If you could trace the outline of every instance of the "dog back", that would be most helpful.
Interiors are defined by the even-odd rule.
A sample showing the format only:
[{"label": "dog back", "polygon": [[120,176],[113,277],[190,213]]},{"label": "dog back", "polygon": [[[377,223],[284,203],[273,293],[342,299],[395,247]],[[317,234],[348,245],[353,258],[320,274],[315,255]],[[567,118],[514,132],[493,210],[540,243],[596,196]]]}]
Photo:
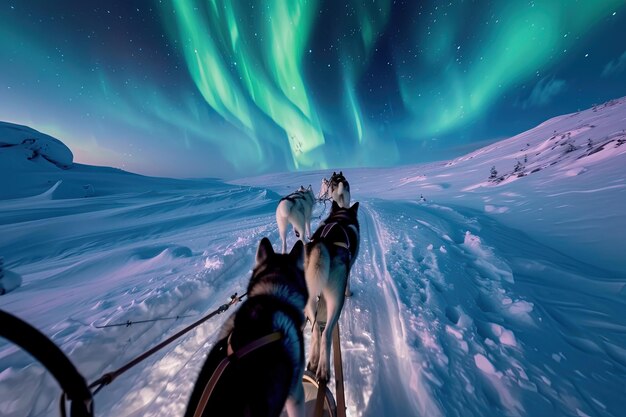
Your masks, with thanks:
[{"label": "dog back", "polygon": [[337,203],[333,201],[330,214],[318,227],[311,239],[311,246],[320,243],[324,243],[331,254],[340,254],[345,251],[349,255],[350,261],[351,266],[358,255],[359,242],[360,238],[359,236],[360,230],[357,216],[358,202],[349,208],[341,208]]}]

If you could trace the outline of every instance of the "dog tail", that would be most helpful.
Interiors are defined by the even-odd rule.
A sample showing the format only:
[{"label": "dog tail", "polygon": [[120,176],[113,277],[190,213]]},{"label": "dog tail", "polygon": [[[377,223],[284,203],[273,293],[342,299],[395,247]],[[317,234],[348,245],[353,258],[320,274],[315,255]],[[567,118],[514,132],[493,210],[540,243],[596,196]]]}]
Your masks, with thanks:
[{"label": "dog tail", "polygon": [[315,244],[308,253],[305,275],[310,296],[313,296],[319,294],[322,288],[327,284],[330,272],[330,256],[326,247],[322,244]]}]

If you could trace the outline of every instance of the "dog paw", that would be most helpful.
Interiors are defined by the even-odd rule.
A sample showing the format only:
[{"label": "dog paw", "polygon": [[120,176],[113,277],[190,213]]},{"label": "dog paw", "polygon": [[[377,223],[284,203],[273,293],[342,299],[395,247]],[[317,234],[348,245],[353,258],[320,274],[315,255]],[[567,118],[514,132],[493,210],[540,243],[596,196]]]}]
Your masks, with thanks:
[{"label": "dog paw", "polygon": [[325,381],[326,383],[329,379],[329,373],[327,367],[323,365],[320,365],[316,373],[316,377],[319,383],[320,382]]}]

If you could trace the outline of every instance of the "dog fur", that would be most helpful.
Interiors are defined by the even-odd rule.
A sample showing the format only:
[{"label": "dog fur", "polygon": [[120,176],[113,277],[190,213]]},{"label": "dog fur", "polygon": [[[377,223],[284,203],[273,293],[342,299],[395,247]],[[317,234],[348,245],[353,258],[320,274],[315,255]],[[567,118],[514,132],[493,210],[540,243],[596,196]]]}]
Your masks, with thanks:
[{"label": "dog fur", "polygon": [[[330,365],[330,352],[332,336],[332,332],[339,318],[345,299],[345,295],[349,290],[349,274],[358,254],[360,234],[358,219],[358,202],[349,208],[342,208],[333,200],[330,215],[320,225],[305,248],[305,276],[310,297],[305,310],[306,316],[313,325],[310,354],[307,369],[315,373],[319,381],[328,380]],[[318,306],[318,296],[324,299],[326,307],[326,327],[322,333],[315,320]]]},{"label": "dog fur", "polygon": [[[304,417],[304,393],[302,383],[304,368],[304,344],[302,332],[305,323],[303,311],[308,298],[308,293],[303,270],[304,245],[298,240],[289,254],[275,254],[269,240],[263,237],[257,250],[256,263],[248,288],[247,299],[235,313],[224,324],[219,334],[218,341],[208,356],[199,376],[190,399],[185,417],[192,417],[204,390],[218,364],[229,354],[232,359],[217,383],[203,412],[202,417],[217,416],[278,417],[285,406],[290,417]],[[261,347],[240,358],[236,358],[238,351],[252,342],[279,330],[283,334],[280,340]]]},{"label": "dog fur", "polygon": [[276,210],[276,219],[282,244],[282,253],[286,252],[287,245],[286,241],[288,224],[291,223],[294,229],[296,236],[305,244],[305,238],[311,235],[310,225],[315,197],[310,184],[306,189],[302,186],[295,192],[281,199]]},{"label": "dog fur", "polygon": [[350,204],[350,187],[349,183],[341,171],[339,174],[334,171],[330,179],[323,178],[318,197],[321,199],[327,199],[329,198],[336,202],[341,208],[348,208]]}]

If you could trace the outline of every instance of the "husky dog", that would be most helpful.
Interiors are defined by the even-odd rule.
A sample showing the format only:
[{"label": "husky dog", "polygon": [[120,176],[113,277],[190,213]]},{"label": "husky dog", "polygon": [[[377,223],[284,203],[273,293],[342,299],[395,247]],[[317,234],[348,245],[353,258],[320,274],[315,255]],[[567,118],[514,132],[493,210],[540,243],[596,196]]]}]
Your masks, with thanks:
[{"label": "husky dog", "polygon": [[[219,334],[218,341],[209,354],[201,371],[189,401],[185,417],[230,416],[279,416],[285,406],[290,417],[304,417],[304,393],[302,383],[304,368],[304,346],[302,330],[305,322],[303,313],[308,297],[308,293],[303,270],[304,245],[298,240],[289,254],[275,254],[269,240],[263,237],[257,250],[255,267],[248,286],[247,299],[236,312],[224,324]],[[218,373],[220,369],[224,369],[216,383],[214,373]]]},{"label": "husky dog", "polygon": [[340,207],[345,208],[349,207],[350,201],[350,186],[341,170],[340,173],[333,172],[333,173],[329,180],[323,177],[319,195],[319,199],[331,199],[336,202]]},{"label": "husky dog", "polygon": [[[307,367],[310,371],[315,372],[318,380],[328,380],[330,365],[330,352],[332,332],[339,318],[344,302],[346,293],[349,293],[348,279],[350,270],[354,263],[358,253],[360,236],[358,218],[358,202],[349,208],[342,208],[333,200],[330,215],[320,225],[305,248],[305,276],[310,296],[305,311],[306,316],[313,324],[310,355]],[[323,298],[326,306],[326,326],[323,333],[315,322],[318,304],[318,295]]]},{"label": "husky dog", "polygon": [[305,244],[305,237],[311,236],[310,225],[313,207],[315,203],[315,197],[310,184],[306,189],[302,186],[295,192],[281,199],[276,210],[276,219],[282,244],[282,253],[285,253],[287,248],[286,239],[288,224],[291,223],[294,229],[296,236]]}]

